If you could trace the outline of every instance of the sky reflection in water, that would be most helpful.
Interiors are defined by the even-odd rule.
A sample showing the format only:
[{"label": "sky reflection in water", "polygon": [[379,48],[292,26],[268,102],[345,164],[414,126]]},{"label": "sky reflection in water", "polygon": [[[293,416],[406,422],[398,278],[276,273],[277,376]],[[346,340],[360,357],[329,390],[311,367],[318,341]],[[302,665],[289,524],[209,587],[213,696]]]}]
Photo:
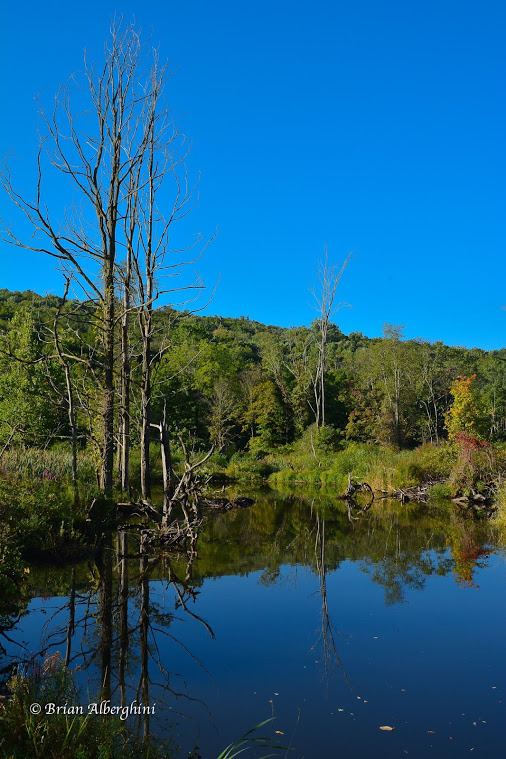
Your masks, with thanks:
[{"label": "sky reflection in water", "polygon": [[[118,670],[125,665],[124,698],[147,696],[158,707],[149,729],[174,738],[186,751],[198,743],[202,757],[211,759],[234,738],[271,715],[280,740],[293,746],[292,757],[424,757],[501,756],[504,735],[506,662],[504,653],[506,572],[503,550],[494,546],[494,535],[488,523],[478,524],[459,515],[435,516],[422,509],[381,502],[351,521],[343,504],[321,499],[312,502],[291,495],[262,494],[252,509],[213,516],[206,522],[189,569],[184,556],[170,560],[144,557],[150,583],[139,583],[138,538],[130,537],[128,568],[121,596],[121,565],[117,542],[104,554],[112,572],[109,579],[110,599],[104,591],[104,574],[91,565],[76,567],[76,622],[71,651],[71,664],[88,664],[78,675],[85,698],[99,692],[104,670],[104,623],[111,639],[110,658],[112,699],[119,700]],[[37,652],[44,637],[51,653],[58,648],[64,657],[68,630],[70,569],[32,569],[31,578],[36,596],[10,636]],[[142,674],[144,651],[149,672],[149,690],[136,691]],[[128,647],[121,644],[121,622],[128,618]],[[182,607],[181,598],[189,612],[205,620],[215,634]],[[174,692],[191,695],[194,700],[174,697]],[[382,724],[396,728],[391,732],[380,732]]]}]

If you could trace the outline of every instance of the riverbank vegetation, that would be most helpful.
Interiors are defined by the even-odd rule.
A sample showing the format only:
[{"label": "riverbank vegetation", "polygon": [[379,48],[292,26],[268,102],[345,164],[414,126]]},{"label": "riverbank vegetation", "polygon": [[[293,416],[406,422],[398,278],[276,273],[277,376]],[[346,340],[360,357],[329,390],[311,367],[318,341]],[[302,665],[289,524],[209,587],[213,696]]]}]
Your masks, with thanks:
[{"label": "riverbank vegetation", "polygon": [[[27,255],[45,255],[63,274],[61,295],[0,291],[0,465],[6,482],[28,481],[35,489],[51,483],[66,504],[70,490],[75,514],[92,499],[112,505],[114,500],[151,502],[153,482],[162,479],[165,520],[176,492],[180,499],[195,490],[195,461],[214,479],[264,479],[271,475],[274,481],[328,482],[341,489],[346,475],[369,476],[374,487],[386,488],[445,478],[456,494],[479,486],[486,474],[495,486],[502,476],[502,446],[506,439],[506,350],[486,351],[404,339],[402,326],[385,324],[382,338],[369,338],[357,331],[346,336],[334,321],[339,307],[337,296],[350,256],[336,266],[325,251],[313,288],[317,317],[310,327],[279,328],[249,320],[197,315],[207,304],[195,302],[205,287],[189,268],[212,240],[187,235],[197,187],[188,166],[189,143],[164,96],[169,73],[137,29],[118,20],[113,23],[100,64],[85,60],[83,73],[62,86],[50,108],[39,102],[41,127],[34,197],[20,192],[8,166],[2,172],[3,187],[12,201],[13,219],[4,219],[4,240]],[[70,210],[45,195],[50,176],[63,184],[61,197],[78,197],[79,202]],[[74,528],[64,521],[63,535]],[[487,473],[481,459],[489,461]]]},{"label": "riverbank vegetation", "polygon": [[[152,380],[151,418],[156,426],[164,419],[171,445],[171,466],[180,471],[184,458],[181,441],[195,453],[215,448],[203,471],[215,481],[258,481],[330,484],[343,493],[349,472],[378,490],[393,490],[428,482],[448,484],[450,496],[500,479],[505,468],[506,414],[506,351],[487,352],[403,339],[401,331],[386,326],[384,338],[369,339],[358,333],[346,336],[333,324],[327,336],[325,382],[326,424],[318,426],[313,409],[314,379],[318,367],[319,325],[287,329],[263,325],[245,318],[230,319],[192,315],[166,307],[154,313],[154,354],[162,344],[168,346],[155,363]],[[69,422],[65,373],[44,337],[56,314],[81,310],[93,315],[93,303],[64,302],[61,297],[0,291],[1,333],[0,429],[1,465],[4,483],[23,482],[34,491],[58,492],[64,501],[88,501],[100,492],[100,451],[96,406],[91,405],[95,388],[92,375],[87,377],[78,361],[71,366],[70,379],[75,390],[73,431]],[[129,491],[142,494],[142,444],[143,413],[132,389],[130,424]],[[149,431],[150,445],[145,454],[152,482],[163,480],[158,432]],[[117,414],[115,492],[122,492],[120,410]],[[143,369],[140,356],[131,351],[131,386],[137,387]],[[139,337],[132,323],[130,342],[137,345]],[[72,453],[73,436],[78,440],[75,460]]]}]

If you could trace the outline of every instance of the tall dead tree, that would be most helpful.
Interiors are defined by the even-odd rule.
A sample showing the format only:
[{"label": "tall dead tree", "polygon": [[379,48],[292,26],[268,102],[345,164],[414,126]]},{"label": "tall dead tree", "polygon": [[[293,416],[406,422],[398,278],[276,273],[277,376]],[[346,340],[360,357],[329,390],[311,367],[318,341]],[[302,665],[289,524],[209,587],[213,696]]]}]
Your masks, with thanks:
[{"label": "tall dead tree", "polygon": [[[135,215],[136,232],[132,258],[137,303],[136,307],[141,344],[140,405],[141,409],[140,436],[141,490],[143,498],[150,499],[150,469],[149,450],[152,422],[153,368],[170,345],[168,334],[156,335],[154,313],[157,302],[163,295],[179,301],[175,305],[187,305],[193,298],[190,291],[196,291],[196,297],[203,288],[199,275],[190,281],[181,279],[176,286],[172,286],[171,278],[182,275],[183,268],[199,258],[208,241],[192,260],[174,259],[175,251],[171,248],[170,241],[173,224],[186,216],[192,208],[196,184],[189,182],[185,161],[188,152],[186,138],[180,132],[167,109],[162,106],[163,91],[167,75],[164,68],[159,69],[155,61],[151,74],[151,95],[145,116],[146,148],[140,172],[141,188],[136,194]],[[185,254],[200,244],[200,234],[192,245],[176,252]]]},{"label": "tall dead tree", "polygon": [[348,254],[341,267],[330,264],[328,260],[328,250],[325,246],[324,259],[319,265],[317,273],[318,284],[316,289],[312,291],[318,305],[318,326],[319,332],[317,362],[312,376],[313,396],[313,401],[310,405],[315,417],[317,430],[325,425],[325,386],[326,352],[328,328],[332,317],[344,304],[335,302],[337,287],[353,253]]},{"label": "tall dead tree", "polygon": [[[157,280],[163,273],[178,274],[180,264],[165,265],[165,257],[169,250],[169,227],[190,210],[192,193],[183,162],[188,148],[162,98],[167,69],[159,66],[157,52],[144,47],[134,26],[124,27],[121,22],[113,24],[105,49],[104,63],[98,68],[85,58],[84,84],[73,77],[60,89],[51,110],[39,106],[42,126],[37,157],[37,178],[33,199],[18,193],[7,167],[3,173],[3,184],[15,205],[24,213],[32,232],[24,237],[5,225],[3,239],[19,247],[44,253],[55,259],[67,277],[72,277],[86,299],[95,301],[101,347],[99,379],[101,400],[100,415],[100,483],[104,492],[112,492],[117,389],[120,385],[120,476],[122,488],[127,491],[130,429],[130,350],[128,342],[129,315],[134,309],[139,316],[142,341],[142,422],[143,496],[149,496],[149,430],[150,424],[153,302],[165,291],[157,287]],[[48,172],[57,170],[70,184],[68,195],[77,195],[78,201],[71,209],[59,209],[57,198],[48,196],[45,179]],[[175,178],[171,201],[160,191],[168,174]],[[137,302],[131,303],[133,291],[138,292]],[[166,217],[161,210],[163,206],[169,209]],[[119,299],[118,285],[124,297]],[[120,346],[118,361],[118,331]]]}]

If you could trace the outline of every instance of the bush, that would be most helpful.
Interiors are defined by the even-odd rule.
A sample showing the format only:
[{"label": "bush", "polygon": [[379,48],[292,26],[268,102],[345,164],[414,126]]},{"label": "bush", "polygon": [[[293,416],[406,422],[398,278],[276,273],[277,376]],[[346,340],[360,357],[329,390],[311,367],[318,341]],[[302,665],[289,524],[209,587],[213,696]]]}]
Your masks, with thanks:
[{"label": "bush", "polygon": [[225,470],[227,478],[235,481],[252,482],[256,482],[267,479],[275,470],[275,466],[264,458],[252,452],[248,452],[239,452],[234,454],[231,458]]}]

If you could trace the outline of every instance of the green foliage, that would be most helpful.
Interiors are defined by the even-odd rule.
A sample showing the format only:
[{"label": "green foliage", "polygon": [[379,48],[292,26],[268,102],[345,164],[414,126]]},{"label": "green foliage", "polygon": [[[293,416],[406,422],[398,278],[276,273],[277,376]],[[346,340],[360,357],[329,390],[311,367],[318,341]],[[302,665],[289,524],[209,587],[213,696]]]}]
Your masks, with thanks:
[{"label": "green foliage", "polygon": [[51,394],[47,379],[47,367],[42,360],[46,346],[42,342],[31,311],[24,304],[14,315],[9,325],[9,330],[0,341],[0,442],[24,440],[34,445],[42,441],[58,423],[59,410],[57,402]]},{"label": "green foliage", "polygon": [[30,705],[36,703],[42,706],[49,703],[75,705],[80,703],[79,693],[74,683],[73,674],[60,659],[58,652],[47,659],[40,665],[37,659],[26,671],[18,670],[9,683],[10,697],[0,705],[0,759],[116,759],[168,759],[175,754],[160,743],[142,740],[126,731],[125,724],[119,717],[109,715],[104,720],[100,715],[60,714],[45,715],[43,708],[40,714],[31,714]]},{"label": "green foliage", "polygon": [[216,759],[233,759],[249,749],[257,748],[264,748],[275,749],[276,753],[271,753],[258,758],[265,759],[275,756],[282,750],[287,748],[282,746],[279,740],[268,737],[257,736],[256,732],[275,719],[269,718],[249,730],[236,741],[224,749]]},{"label": "green foliage", "polygon": [[[506,438],[506,351],[485,352],[403,339],[402,328],[385,325],[384,337],[370,340],[359,333],[344,335],[336,325],[329,325],[325,378],[326,426],[319,436],[314,435],[313,380],[318,354],[318,333],[314,326],[285,329],[260,324],[243,317],[239,319],[190,315],[166,307],[153,313],[153,356],[161,349],[152,373],[152,420],[157,423],[165,405],[176,465],[178,432],[192,439],[195,449],[204,450],[211,444],[228,459],[235,452],[250,452],[251,458],[233,460],[228,464],[209,461],[208,470],[214,474],[243,478],[249,464],[255,479],[266,469],[261,459],[274,469],[288,469],[281,477],[290,480],[341,482],[347,467],[331,460],[345,438],[351,443],[397,448],[404,456],[392,463],[388,452],[372,468],[377,482],[393,482],[392,470],[398,471],[397,481],[418,482],[421,453],[412,462],[409,451],[427,442],[438,444],[461,431],[471,432],[481,439],[499,442]],[[47,355],[54,350],[48,337],[60,298],[0,291],[0,324],[5,332],[0,338],[0,445],[10,443],[1,460],[5,470],[38,479],[47,471],[62,483],[70,484],[71,462],[65,386],[62,366]],[[70,355],[82,355],[89,363],[71,362],[71,379],[76,392],[80,490],[94,488],[100,457],[100,393],[93,375],[102,372],[100,338],[96,328],[94,303],[66,303],[60,334],[61,344]],[[131,403],[131,481],[136,488],[139,472],[140,409],[137,403]],[[449,392],[460,388],[458,377],[476,375],[464,406]],[[154,481],[161,477],[158,444],[151,445]],[[139,382],[141,367],[135,357],[132,361],[132,388]],[[130,320],[131,346],[139,344],[138,323]],[[437,471],[437,462],[431,462],[428,471]],[[8,356],[13,350],[21,362]]]}]

